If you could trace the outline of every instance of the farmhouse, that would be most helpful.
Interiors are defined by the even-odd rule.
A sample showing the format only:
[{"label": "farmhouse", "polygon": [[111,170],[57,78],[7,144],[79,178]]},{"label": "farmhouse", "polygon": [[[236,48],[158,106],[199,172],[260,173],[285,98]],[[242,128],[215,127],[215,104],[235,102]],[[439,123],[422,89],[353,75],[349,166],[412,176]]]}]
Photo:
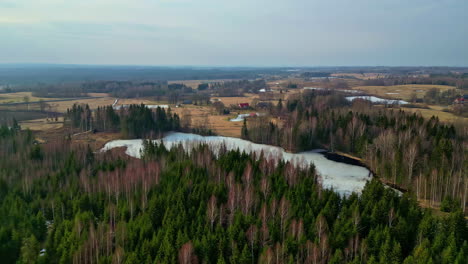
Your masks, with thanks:
[{"label": "farmhouse", "polygon": [[238,106],[243,109],[249,108],[250,104],[249,106],[249,103],[239,103]]},{"label": "farmhouse", "polygon": [[468,102],[468,95],[465,95],[461,96],[457,98],[454,100],[454,104],[464,104]]}]

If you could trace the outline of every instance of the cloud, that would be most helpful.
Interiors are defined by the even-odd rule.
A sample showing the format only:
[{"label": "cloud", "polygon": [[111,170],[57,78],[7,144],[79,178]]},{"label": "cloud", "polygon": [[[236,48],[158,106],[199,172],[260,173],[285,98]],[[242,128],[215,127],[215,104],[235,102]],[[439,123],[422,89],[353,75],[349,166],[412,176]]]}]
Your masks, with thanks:
[{"label": "cloud", "polygon": [[403,65],[463,65],[468,59],[468,20],[464,11],[468,8],[468,2],[461,0],[414,0],[410,1],[396,0],[324,0],[246,0],[230,1],[208,0],[191,1],[187,0],[86,0],[78,1],[56,0],[19,0],[2,2],[0,6],[0,33],[4,50],[0,55],[0,61],[14,62],[18,60],[36,62],[148,64],[247,65]]}]

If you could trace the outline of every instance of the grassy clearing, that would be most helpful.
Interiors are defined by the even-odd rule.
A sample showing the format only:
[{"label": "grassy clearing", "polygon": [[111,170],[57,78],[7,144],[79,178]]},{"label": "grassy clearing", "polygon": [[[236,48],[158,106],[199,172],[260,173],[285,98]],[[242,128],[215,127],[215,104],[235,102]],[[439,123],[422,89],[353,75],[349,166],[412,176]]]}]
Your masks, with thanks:
[{"label": "grassy clearing", "polygon": [[[81,104],[88,104],[91,109],[95,109],[99,107],[111,105],[115,102],[116,98],[114,97],[104,97],[102,98],[98,98],[82,99],[70,101],[57,102],[51,103],[54,109],[58,112],[66,112],[67,109],[72,107],[74,103]],[[161,104],[153,100],[147,99],[141,99],[119,99],[118,103],[117,105],[140,104]]]},{"label": "grassy clearing", "polygon": [[202,126],[213,130],[216,134],[224,136],[236,137],[240,137],[241,133],[242,122],[230,122],[229,119],[234,116],[237,116],[237,113],[232,112],[232,115],[220,115],[215,112],[213,107],[209,106],[184,105],[183,107],[177,108],[170,108],[173,112],[178,114],[182,119],[185,112],[190,113],[191,123],[191,127],[200,127]]},{"label": "grassy clearing", "polygon": [[5,121],[9,121],[13,119],[13,118],[17,120],[19,122],[21,121],[34,119],[45,118],[47,117],[47,114],[35,111],[18,111],[0,110],[0,121],[5,120]]},{"label": "grassy clearing", "polygon": [[[115,102],[116,98],[107,96],[108,97],[102,97],[108,94],[90,94],[90,96],[97,96],[94,98],[87,98],[72,100],[53,102],[49,102],[45,104],[51,107],[46,107],[46,110],[56,112],[64,113],[75,104],[88,104],[92,110],[103,106],[111,105]],[[16,110],[16,111],[33,110],[40,110],[39,104],[35,103],[30,105],[25,104],[17,105],[5,106],[1,106],[1,109]],[[130,104],[158,104],[156,101],[148,99],[120,99],[117,105]],[[60,98],[55,98],[52,100],[60,100]]]},{"label": "grassy clearing", "polygon": [[43,118],[31,120],[20,122],[20,126],[24,129],[29,129],[35,131],[44,131],[62,128],[63,126],[63,117],[59,117],[57,121],[51,119]]},{"label": "grassy clearing", "polygon": [[407,112],[415,112],[420,114],[425,118],[429,119],[433,116],[437,116],[438,117],[440,121],[445,122],[452,122],[450,123],[459,122],[468,122],[468,118],[457,116],[449,112],[442,111],[447,108],[445,108],[440,106],[430,106],[429,105],[430,109],[410,108],[402,107],[402,111],[403,110]]},{"label": "grassy clearing", "polygon": [[240,103],[247,103],[252,104],[252,101],[259,98],[259,96],[255,94],[247,94],[243,97],[213,97],[213,99],[220,99],[223,104],[227,107],[228,107],[231,105],[236,105]]},{"label": "grassy clearing", "polygon": [[25,102],[23,98],[28,97],[29,98],[29,102],[36,102],[42,99],[43,100],[50,100],[50,98],[44,98],[32,96],[32,92],[18,92],[14,93],[6,93],[0,94],[0,102],[1,104],[8,103],[21,103]]},{"label": "grassy clearing", "polygon": [[444,91],[452,89],[457,89],[453,86],[437,85],[396,85],[394,86],[361,86],[353,87],[353,89],[358,90],[364,91],[370,94],[385,98],[398,99],[409,100],[414,92],[418,98],[423,98],[426,93],[429,89],[435,88],[440,91]]}]

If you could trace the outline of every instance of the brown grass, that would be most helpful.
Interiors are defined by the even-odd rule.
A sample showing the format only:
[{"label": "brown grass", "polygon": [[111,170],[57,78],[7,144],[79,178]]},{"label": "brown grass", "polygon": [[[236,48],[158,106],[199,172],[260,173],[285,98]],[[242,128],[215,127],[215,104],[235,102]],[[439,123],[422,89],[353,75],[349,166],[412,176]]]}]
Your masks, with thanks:
[{"label": "brown grass", "polygon": [[[101,97],[103,98],[98,98],[80,99],[69,101],[55,102],[47,103],[52,106],[52,110],[58,112],[65,113],[67,109],[72,107],[74,103],[79,104],[88,104],[92,110],[96,108],[113,104],[116,98],[112,97]],[[130,104],[142,104],[140,103],[149,104],[159,104],[153,100],[145,99],[120,99],[117,105]]]},{"label": "brown grass", "polygon": [[409,100],[414,92],[418,98],[423,98],[427,91],[428,90],[434,88],[438,89],[440,91],[445,91],[451,89],[456,89],[452,86],[436,85],[396,85],[394,86],[361,86],[353,87],[353,89],[358,90],[364,91],[370,94],[386,98],[398,99]]},{"label": "brown grass", "polygon": [[182,118],[184,112],[189,112],[191,117],[191,127],[198,127],[203,126],[207,128],[212,129],[216,134],[224,136],[236,137],[240,137],[241,133],[242,122],[230,122],[229,119],[237,116],[237,113],[233,113],[230,115],[220,115],[215,112],[213,107],[209,106],[184,105],[183,107],[175,108],[171,108],[172,111],[176,113]]},{"label": "brown grass", "polygon": [[63,127],[63,117],[59,117],[57,122],[53,119],[42,118],[42,119],[29,120],[21,122],[20,121],[20,126],[24,129],[29,129],[35,131],[44,131],[49,130],[58,129]]},{"label": "brown grass", "polygon": [[413,113],[414,112],[421,114],[423,117],[428,119],[434,116],[438,117],[440,121],[445,122],[468,122],[468,118],[457,116],[449,112],[447,112],[441,111],[445,109],[446,108],[439,106],[428,106],[432,109],[407,108],[403,106],[402,108],[404,111]]},{"label": "brown grass", "polygon": [[18,92],[14,93],[6,93],[0,94],[0,103],[20,103],[24,102],[24,97],[27,96],[29,97],[29,102],[36,102],[42,99],[43,100],[50,100],[50,98],[44,98],[32,96],[32,92]]},{"label": "brown grass", "polygon": [[214,97],[212,98],[220,99],[223,104],[227,107],[228,107],[231,105],[236,105],[240,103],[247,103],[252,104],[252,101],[259,98],[259,96],[255,94],[245,94],[245,96],[243,97]]}]

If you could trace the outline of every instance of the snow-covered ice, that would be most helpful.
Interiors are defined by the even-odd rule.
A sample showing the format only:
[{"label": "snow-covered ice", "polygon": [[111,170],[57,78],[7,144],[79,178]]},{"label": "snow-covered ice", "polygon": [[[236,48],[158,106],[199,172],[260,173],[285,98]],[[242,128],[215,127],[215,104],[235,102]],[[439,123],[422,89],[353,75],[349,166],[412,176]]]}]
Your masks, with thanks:
[{"label": "snow-covered ice", "polygon": [[[281,159],[285,161],[289,161],[298,166],[305,167],[314,164],[322,184],[324,188],[331,188],[343,195],[348,195],[353,192],[361,193],[366,183],[371,177],[370,171],[366,168],[328,160],[324,155],[313,151],[309,151],[300,153],[288,153],[283,148],[267,145],[253,143],[249,141],[237,138],[217,136],[202,136],[194,134],[172,132],[166,135],[162,140],[166,148],[170,149],[172,147],[182,144],[185,150],[189,151],[195,146],[202,144],[207,144],[212,150],[216,154],[221,146],[225,145],[227,150],[234,150],[238,149],[249,153],[256,153],[258,156],[262,151],[266,158],[271,158],[277,160]],[[143,147],[143,140],[138,139],[132,140],[116,140],[108,142],[100,151],[106,151],[118,147],[126,147],[126,154],[136,158],[140,158],[140,153]],[[154,140],[160,144],[161,140]]]},{"label": "snow-covered ice", "polygon": [[327,90],[325,88],[317,87],[305,87],[302,89],[307,90]]},{"label": "snow-covered ice", "polygon": [[249,114],[240,114],[235,118],[231,119],[228,121],[235,122],[239,122],[243,121],[245,117],[249,117],[251,115]]},{"label": "snow-covered ice", "polygon": [[385,99],[374,96],[350,96],[345,98],[349,101],[352,101],[356,99],[362,99],[370,101],[373,103],[393,104],[407,104],[409,103],[403,100],[395,100]]},{"label": "snow-covered ice", "polygon": [[165,109],[169,108],[169,105],[146,105],[146,107],[151,109],[155,109],[159,107],[160,108]]}]

